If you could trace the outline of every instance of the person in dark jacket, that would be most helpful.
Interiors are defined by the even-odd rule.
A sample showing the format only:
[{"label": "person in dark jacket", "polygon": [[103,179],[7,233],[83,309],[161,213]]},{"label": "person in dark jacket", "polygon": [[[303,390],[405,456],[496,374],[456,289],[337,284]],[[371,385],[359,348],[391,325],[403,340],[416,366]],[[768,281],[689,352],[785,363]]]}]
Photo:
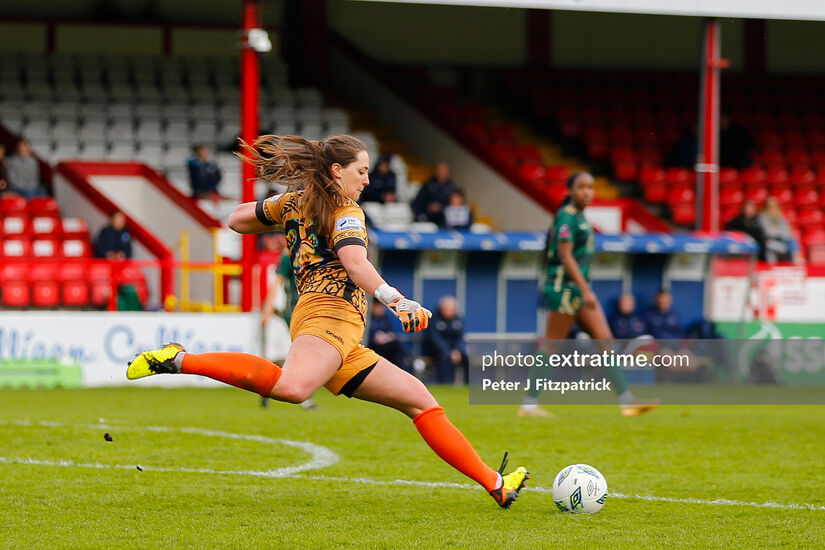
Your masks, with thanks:
[{"label": "person in dark jacket", "polygon": [[370,173],[369,178],[370,183],[363,191],[360,198],[360,202],[369,202],[390,203],[396,201],[396,195],[397,179],[396,175],[390,168],[391,155],[382,155],[379,160],[374,170]]},{"label": "person in dark jacket", "polygon": [[643,320],[635,311],[635,297],[631,294],[624,294],[618,300],[616,312],[610,321],[610,327],[614,337],[618,339],[624,339],[629,340],[647,334],[647,328]]},{"label": "person in dark jacket", "polygon": [[417,221],[431,222],[441,227],[445,226],[444,210],[449,202],[449,198],[455,189],[450,177],[449,167],[446,163],[442,162],[436,165],[433,177],[422,185],[413,203],[414,216]]},{"label": "person in dark jacket", "polygon": [[672,295],[667,291],[663,289],[658,292],[655,305],[648,313],[646,319],[646,323],[649,333],[658,340],[674,340],[682,338],[684,334],[684,330],[681,322],[676,313],[671,310],[672,302]]},{"label": "person in dark jacket", "polygon": [[190,179],[190,184],[192,191],[192,197],[196,199],[200,199],[204,198],[214,200],[220,199],[220,195],[218,191],[218,186],[221,182],[222,176],[219,167],[210,159],[209,148],[205,145],[197,145],[194,150],[195,154],[187,163]]},{"label": "person in dark jacket", "polygon": [[126,220],[125,216],[122,212],[116,211],[111,216],[110,221],[110,225],[104,227],[100,232],[96,241],[95,256],[99,258],[114,259],[127,259],[132,257],[132,251],[131,236],[125,228],[126,224]]},{"label": "person in dark jacket", "polygon": [[754,201],[750,200],[745,200],[742,205],[742,210],[740,214],[729,221],[725,227],[725,231],[733,231],[742,232],[752,237],[758,243],[760,259],[764,260],[764,256],[765,234],[762,226],[759,221],[758,214],[758,209]]},{"label": "person in dark jacket", "polygon": [[432,358],[436,367],[437,383],[453,383],[457,385],[466,382],[469,363],[465,338],[463,322],[457,315],[457,303],[455,298],[451,296],[443,296],[439,302],[438,308],[430,323],[430,328],[424,333],[423,354]]},{"label": "person in dark jacket", "polygon": [[387,309],[380,301],[375,300],[372,305],[372,313],[369,326],[368,346],[380,355],[408,372],[412,372],[412,356],[398,339],[398,321],[391,316],[387,314]]}]

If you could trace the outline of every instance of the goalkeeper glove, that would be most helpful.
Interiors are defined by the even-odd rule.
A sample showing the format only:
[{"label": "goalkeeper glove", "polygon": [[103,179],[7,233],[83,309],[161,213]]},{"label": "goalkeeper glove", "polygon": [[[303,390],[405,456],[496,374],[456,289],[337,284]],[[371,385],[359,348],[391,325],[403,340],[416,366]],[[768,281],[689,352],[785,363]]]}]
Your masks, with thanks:
[{"label": "goalkeeper glove", "polygon": [[433,315],[430,311],[422,306],[417,302],[406,298],[396,289],[383,282],[374,292],[374,296],[385,305],[401,321],[403,332],[418,332],[427,328],[429,318]]}]

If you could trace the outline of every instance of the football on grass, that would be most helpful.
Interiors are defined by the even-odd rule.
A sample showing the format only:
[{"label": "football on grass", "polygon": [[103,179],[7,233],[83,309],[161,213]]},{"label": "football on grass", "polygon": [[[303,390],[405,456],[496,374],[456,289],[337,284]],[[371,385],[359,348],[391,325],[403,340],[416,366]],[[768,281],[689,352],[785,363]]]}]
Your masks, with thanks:
[{"label": "football on grass", "polygon": [[584,464],[575,464],[563,468],[554,479],[552,489],[552,495],[556,505],[560,510],[575,513],[587,513],[592,514],[598,512],[603,506],[607,497],[608,489],[607,483],[603,475],[594,467]]}]

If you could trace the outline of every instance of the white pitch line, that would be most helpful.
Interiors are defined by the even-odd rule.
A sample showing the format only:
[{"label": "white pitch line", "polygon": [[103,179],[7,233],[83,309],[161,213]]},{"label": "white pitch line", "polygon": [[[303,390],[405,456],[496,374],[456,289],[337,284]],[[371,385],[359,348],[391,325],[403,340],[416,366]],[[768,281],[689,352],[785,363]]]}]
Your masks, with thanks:
[{"label": "white pitch line", "polygon": [[[241,434],[196,428],[153,426],[115,426],[121,430],[142,430],[160,432],[180,432],[207,436],[246,440],[272,444],[281,444],[304,450],[313,457],[309,462],[295,466],[290,466],[272,470],[217,470],[209,468],[164,467],[140,466],[145,471],[172,473],[195,473],[217,475],[237,475],[251,477],[301,479],[345,483],[357,483],[386,486],[400,485],[433,488],[477,490],[482,488],[474,484],[447,482],[432,482],[400,479],[390,480],[378,480],[360,477],[338,477],[319,475],[295,474],[312,469],[320,469],[337,463],[339,459],[337,454],[325,447],[311,443],[271,438],[252,434]],[[619,493],[609,493],[610,499],[621,499],[719,506],[735,506],[774,509],[825,511],[825,506],[809,504],[783,504],[770,501],[762,503],[724,499],[707,500],[692,498],[663,497],[648,495],[631,495]],[[9,464],[102,469],[135,469],[137,464],[130,465],[74,462],[70,460],[41,460],[28,457],[22,458],[0,457],[0,463]],[[22,426],[38,425],[52,428],[64,426],[58,423],[41,421],[36,423],[25,421],[10,422]],[[529,486],[525,489],[531,493],[552,494],[552,489],[538,486]],[[97,429],[112,429],[107,425],[102,423],[84,427]],[[10,424],[6,421],[0,421],[0,425]]]}]

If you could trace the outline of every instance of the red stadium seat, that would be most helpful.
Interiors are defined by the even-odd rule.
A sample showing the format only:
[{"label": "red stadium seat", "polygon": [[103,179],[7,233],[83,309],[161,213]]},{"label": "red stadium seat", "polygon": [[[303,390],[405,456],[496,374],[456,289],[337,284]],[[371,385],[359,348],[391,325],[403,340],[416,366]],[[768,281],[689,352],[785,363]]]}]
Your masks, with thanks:
[{"label": "red stadium seat", "polygon": [[672,189],[668,193],[667,202],[671,205],[679,205],[689,203],[693,203],[695,200],[695,191],[691,188],[685,188],[681,187]]},{"label": "red stadium seat", "polygon": [[27,258],[31,256],[31,242],[27,239],[5,239],[3,242],[2,255],[8,258]]},{"label": "red stadium seat", "polygon": [[816,190],[808,188],[799,190],[794,194],[793,201],[797,207],[808,207],[817,205],[819,201],[819,194]]},{"label": "red stadium seat", "polygon": [[6,238],[31,238],[31,226],[29,217],[15,216],[6,217],[3,221],[3,228],[2,232]]},{"label": "red stadium seat", "polygon": [[569,174],[567,167],[563,166],[552,166],[545,166],[545,181],[550,185],[554,185],[559,184],[566,185]]},{"label": "red stadium seat", "polygon": [[84,307],[89,305],[91,296],[90,293],[88,266],[83,263],[70,262],[61,264],[58,276],[61,286],[61,301],[64,306],[71,307]]},{"label": "red stadium seat", "polygon": [[667,184],[663,183],[649,183],[643,188],[645,200],[653,204],[660,204],[666,202],[668,190]]},{"label": "red stadium seat", "polygon": [[745,194],[745,199],[753,201],[760,208],[765,201],[768,195],[767,187],[761,186],[759,187],[750,187],[746,189]]},{"label": "red stadium seat", "polygon": [[631,182],[637,180],[638,170],[636,162],[631,160],[613,160],[613,169],[614,177],[617,181],[624,182]]},{"label": "red stadium seat", "polygon": [[28,216],[28,203],[26,199],[20,196],[14,195],[3,195],[0,199],[0,217],[15,216]]},{"label": "red stadium seat", "polygon": [[29,211],[32,217],[43,216],[60,217],[60,210],[57,201],[51,197],[34,197],[29,202]]},{"label": "red stadium seat", "polygon": [[89,278],[91,285],[90,289],[91,293],[91,305],[98,307],[105,307],[108,302],[111,295],[112,283],[112,270],[109,261],[96,261],[89,266]]},{"label": "red stadium seat", "polygon": [[790,180],[791,184],[797,187],[804,186],[811,188],[815,185],[816,181],[815,173],[806,167],[804,168],[797,168],[793,169],[790,175]]},{"label": "red stadium seat", "polygon": [[750,167],[743,170],[740,174],[740,181],[745,185],[765,184],[766,179],[765,172],[761,168],[755,167]]},{"label": "red stadium seat", "polygon": [[768,185],[774,186],[786,183],[790,181],[788,173],[784,168],[778,167],[770,167],[766,172],[766,176],[765,180]]},{"label": "red stadium seat", "polygon": [[823,212],[817,208],[811,209],[803,209],[797,211],[797,222],[800,227],[806,230],[813,227],[821,226],[823,221]]},{"label": "red stadium seat", "polygon": [[810,159],[806,150],[800,149],[790,149],[785,155],[785,162],[793,168],[800,168],[808,169],[810,164]]},{"label": "red stadium seat", "polygon": [[61,251],[61,243],[56,239],[39,239],[32,242],[32,256],[42,258],[53,258],[62,256]]},{"label": "red stadium seat", "polygon": [[744,200],[744,193],[739,188],[725,188],[721,189],[720,188],[719,199],[720,204],[724,207],[735,207],[737,211]]},{"label": "red stadium seat", "polygon": [[649,166],[641,167],[639,178],[640,184],[644,187],[649,184],[664,184],[666,180],[665,171],[660,168]]},{"label": "red stadium seat", "polygon": [[692,183],[690,171],[684,168],[667,168],[665,175],[666,180],[669,185],[676,185],[684,187]]},{"label": "red stadium seat", "polygon": [[57,264],[36,263],[31,266],[29,274],[29,280],[31,283],[31,302],[33,306],[40,307],[57,307],[60,302],[60,298],[58,280],[58,268]]},{"label": "red stadium seat", "polygon": [[545,168],[540,164],[531,162],[521,165],[518,170],[518,173],[520,177],[532,183],[543,182],[545,175]]},{"label": "red stadium seat", "polygon": [[31,220],[31,228],[35,239],[40,238],[58,238],[62,233],[62,224],[60,219],[49,216],[44,217],[36,217]]},{"label": "red stadium seat", "polygon": [[566,184],[553,184],[547,187],[546,192],[549,205],[555,210],[561,203],[568,194]]},{"label": "red stadium seat", "polygon": [[719,182],[720,188],[740,187],[739,172],[734,168],[721,168],[719,172]]},{"label": "red stadium seat", "polygon": [[502,143],[495,143],[489,147],[489,152],[491,156],[509,165],[514,166],[516,165],[515,150],[513,144],[501,142]]},{"label": "red stadium seat", "polygon": [[87,223],[81,218],[68,217],[62,219],[62,232],[65,239],[79,239],[89,241],[89,229]]},{"label": "red stadium seat", "polygon": [[29,307],[30,303],[30,290],[29,283],[22,281],[7,281],[2,284],[2,306],[12,308],[22,308]]},{"label": "red stadium seat", "polygon": [[62,255],[67,258],[87,258],[91,256],[90,246],[87,240],[75,239],[64,240],[62,244]]},{"label": "red stadium seat", "polygon": [[696,213],[694,204],[690,203],[683,203],[672,206],[671,210],[672,212],[672,220],[675,224],[682,225],[693,225],[695,222]]}]

